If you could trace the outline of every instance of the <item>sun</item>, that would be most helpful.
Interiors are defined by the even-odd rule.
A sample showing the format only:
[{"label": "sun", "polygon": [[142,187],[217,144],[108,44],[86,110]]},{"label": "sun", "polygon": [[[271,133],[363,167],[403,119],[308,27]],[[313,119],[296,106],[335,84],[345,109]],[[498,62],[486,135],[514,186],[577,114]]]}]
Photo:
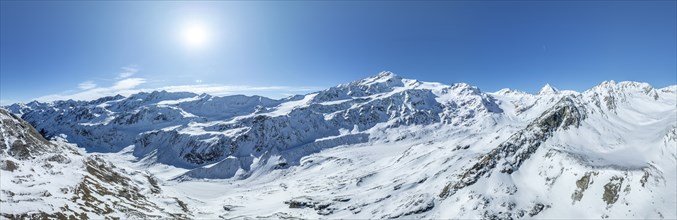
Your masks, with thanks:
[{"label": "sun", "polygon": [[181,40],[187,47],[192,48],[201,48],[205,46],[209,43],[211,33],[206,25],[200,23],[192,22],[194,23],[189,23],[185,25],[181,28],[180,35]]}]

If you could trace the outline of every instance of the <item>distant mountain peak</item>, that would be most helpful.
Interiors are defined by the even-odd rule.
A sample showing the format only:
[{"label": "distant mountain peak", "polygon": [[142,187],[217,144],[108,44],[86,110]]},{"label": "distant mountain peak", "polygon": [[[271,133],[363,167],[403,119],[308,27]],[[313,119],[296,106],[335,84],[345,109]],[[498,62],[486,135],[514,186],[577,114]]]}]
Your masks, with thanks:
[{"label": "distant mountain peak", "polygon": [[528,93],[518,90],[516,90],[508,88],[504,88],[499,90],[493,93],[503,95],[525,95]]},{"label": "distant mountain peak", "polygon": [[389,77],[398,77],[397,74],[394,73],[390,71],[382,71],[376,76]]},{"label": "distant mountain peak", "polygon": [[549,84],[545,84],[541,89],[538,94],[541,95],[554,94],[558,94],[559,92],[559,90],[553,87]]},{"label": "distant mountain peak", "polygon": [[378,74],[374,76],[369,77],[359,81],[359,84],[366,85],[368,85],[380,83],[385,83],[389,84],[392,83],[401,84],[401,82],[402,78],[394,73],[389,71],[383,71]]},{"label": "distant mountain peak", "polygon": [[677,92],[677,85],[670,85],[672,86],[668,86],[660,89],[661,91],[674,93]]},{"label": "distant mountain peak", "polygon": [[640,89],[649,92],[656,89],[650,85],[650,84],[642,82],[628,81],[624,81],[618,82],[611,80],[609,81],[605,81],[594,87],[590,89],[593,90],[615,90],[636,89]]}]

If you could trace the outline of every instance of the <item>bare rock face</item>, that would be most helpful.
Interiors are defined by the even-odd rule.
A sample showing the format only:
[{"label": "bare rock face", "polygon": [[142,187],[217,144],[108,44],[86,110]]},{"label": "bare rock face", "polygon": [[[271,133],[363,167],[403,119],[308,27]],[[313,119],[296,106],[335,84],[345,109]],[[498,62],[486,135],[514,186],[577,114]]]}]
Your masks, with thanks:
[{"label": "bare rock face", "polygon": [[[488,175],[496,168],[502,173],[510,174],[516,171],[522,164],[526,160],[530,158],[544,141],[551,137],[553,133],[559,129],[567,129],[571,126],[577,127],[585,117],[585,112],[575,102],[571,97],[564,97],[556,104],[528,125],[525,129],[513,134],[510,138],[488,153],[480,158],[479,161],[463,173],[458,181],[445,186],[439,196],[443,198],[453,194],[458,190],[475,183],[483,176]],[[499,164],[500,160],[505,162]]]},{"label": "bare rock face", "polygon": [[602,198],[609,206],[613,204],[618,200],[621,188],[624,179],[623,177],[613,176],[608,183],[604,185],[604,193]]},{"label": "bare rock face", "polygon": [[573,202],[571,203],[574,203],[581,200],[583,196],[585,191],[588,189],[589,185],[594,181],[592,179],[594,174],[595,176],[596,174],[597,173],[587,172],[580,179],[576,181],[576,185],[577,187],[576,191],[572,194],[572,198]]},{"label": "bare rock face", "polygon": [[37,132],[35,128],[18,117],[8,112],[7,110],[0,108],[0,127],[2,127],[2,133],[0,133],[0,149],[5,153],[17,159],[23,160],[32,158],[32,157],[46,153],[55,151],[55,146],[48,141]]}]

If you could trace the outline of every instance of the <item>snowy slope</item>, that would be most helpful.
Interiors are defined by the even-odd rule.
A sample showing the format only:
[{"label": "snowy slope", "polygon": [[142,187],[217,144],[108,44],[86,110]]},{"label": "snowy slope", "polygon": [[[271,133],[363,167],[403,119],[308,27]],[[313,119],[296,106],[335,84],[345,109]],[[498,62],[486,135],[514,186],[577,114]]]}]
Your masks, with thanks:
[{"label": "snowy slope", "polygon": [[162,198],[176,198],[184,208],[157,216],[184,213],[190,218],[224,218],[247,217],[278,218],[296,217],[305,218],[585,218],[677,218],[677,100],[677,86],[656,89],[645,83],[608,81],[583,92],[559,90],[547,84],[537,95],[508,89],[488,94],[464,83],[448,85],[404,79],[388,71],[374,76],[305,95],[276,100],[255,96],[237,96],[215,97],[205,94],[157,92],[104,98],[90,102],[76,101],[19,104],[6,107],[48,136],[64,135],[68,141],[76,144],[102,160],[113,161],[118,168],[154,176]]},{"label": "snowy slope", "polygon": [[76,146],[65,142],[62,138],[57,137],[51,141],[46,140],[29,124],[5,110],[0,108],[0,172],[0,217],[12,219],[61,219],[72,218],[79,219],[112,217],[117,218],[186,218],[192,214],[183,210],[179,198],[160,195],[162,189],[152,175],[137,171],[132,171],[119,168],[99,155],[88,155]]}]

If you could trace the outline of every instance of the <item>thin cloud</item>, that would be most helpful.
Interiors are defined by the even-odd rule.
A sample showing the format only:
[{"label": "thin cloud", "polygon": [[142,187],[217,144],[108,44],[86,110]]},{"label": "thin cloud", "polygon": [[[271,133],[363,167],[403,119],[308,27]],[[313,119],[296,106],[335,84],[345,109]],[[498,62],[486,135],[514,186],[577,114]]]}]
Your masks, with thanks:
[{"label": "thin cloud", "polygon": [[115,83],[111,88],[113,90],[126,90],[134,88],[146,82],[146,80],[142,78],[126,78]]},{"label": "thin cloud", "polygon": [[121,68],[123,71],[119,73],[117,79],[123,79],[128,78],[136,74],[139,70],[137,66],[135,65],[132,65],[124,67]]},{"label": "thin cloud", "polygon": [[117,81],[112,87],[101,87],[81,92],[70,94],[63,93],[44,96],[35,99],[44,102],[50,101],[74,99],[72,100],[92,100],[107,96],[113,96],[119,94],[125,96],[141,92],[163,91],[172,92],[190,92],[198,94],[204,93],[216,96],[221,96],[241,94],[246,95],[259,95],[272,98],[282,98],[290,96],[292,94],[303,94],[315,91],[321,90],[321,87],[300,87],[278,86],[258,86],[207,84],[186,85],[174,86],[169,86],[154,88],[145,88],[141,89],[137,87],[147,82],[142,78],[130,78]]},{"label": "thin cloud", "polygon": [[150,90],[164,90],[170,92],[190,92],[199,94],[204,93],[217,96],[232,95],[240,94],[249,95],[261,95],[273,98],[280,98],[288,96],[290,94],[306,93],[320,90],[320,87],[300,87],[278,86],[261,86],[231,85],[209,84],[200,84],[198,85],[192,85],[170,86],[163,87]]},{"label": "thin cloud", "polygon": [[77,100],[93,100],[102,97],[114,95],[118,94],[127,95],[132,94],[135,88],[140,85],[146,82],[146,80],[142,78],[129,78],[117,81],[113,86],[109,87],[104,87],[92,88],[81,92],[73,93],[66,92],[59,94],[55,94],[39,97],[34,100],[41,101],[45,101],[66,100],[70,99]]},{"label": "thin cloud", "polygon": [[0,106],[3,106],[10,105],[18,102],[15,101],[13,100],[4,99],[0,99]]},{"label": "thin cloud", "polygon": [[86,81],[84,82],[83,82],[79,84],[78,83],[78,88],[80,88],[82,90],[87,90],[95,88],[97,85],[92,81]]},{"label": "thin cloud", "polygon": [[237,85],[203,84],[202,80],[198,79],[191,85],[168,86],[153,88],[137,88],[147,82],[146,78],[135,77],[131,77],[139,71],[138,67],[133,65],[120,68],[124,71],[119,73],[114,82],[110,87],[100,87],[93,81],[86,81],[79,84],[78,88],[85,91],[70,91],[38,97],[34,100],[45,102],[60,100],[82,100],[86,101],[108,96],[114,96],[119,94],[125,96],[141,92],[163,91],[174,92],[190,92],[198,94],[206,93],[216,96],[221,96],[241,94],[246,95],[259,95],[274,98],[282,98],[290,96],[290,94],[303,94],[322,89],[318,87],[300,87],[278,86],[255,86]]}]

